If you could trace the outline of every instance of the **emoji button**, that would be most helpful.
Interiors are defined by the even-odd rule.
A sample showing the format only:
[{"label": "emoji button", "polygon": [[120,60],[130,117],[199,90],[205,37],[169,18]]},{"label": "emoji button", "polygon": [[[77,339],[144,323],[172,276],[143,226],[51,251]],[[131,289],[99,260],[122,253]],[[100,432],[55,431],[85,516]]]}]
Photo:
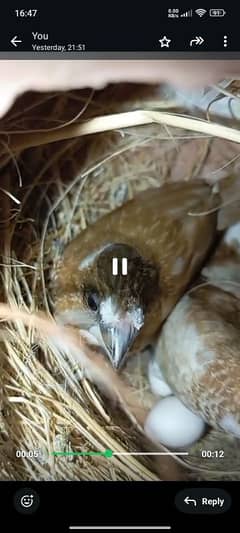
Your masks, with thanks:
[{"label": "emoji button", "polygon": [[22,514],[32,514],[36,512],[39,507],[40,503],[40,499],[39,496],[33,489],[29,488],[22,488],[15,493],[14,498],[14,506],[17,512],[21,513]]}]

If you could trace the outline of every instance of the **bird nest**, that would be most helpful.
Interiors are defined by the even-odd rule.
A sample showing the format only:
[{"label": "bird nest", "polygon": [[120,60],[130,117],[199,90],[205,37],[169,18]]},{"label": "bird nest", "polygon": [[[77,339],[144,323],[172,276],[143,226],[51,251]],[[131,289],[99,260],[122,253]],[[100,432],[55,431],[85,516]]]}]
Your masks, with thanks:
[{"label": "bird nest", "polygon": [[[96,93],[90,90],[46,94],[28,93],[19,98],[1,122],[1,142],[0,161],[1,183],[1,301],[9,306],[0,305],[1,327],[0,364],[0,480],[146,480],[169,479],[240,479],[239,440],[211,429],[204,438],[188,450],[189,455],[180,460],[137,454],[157,450],[144,437],[136,409],[146,413],[156,401],[149,389],[146,373],[148,352],[137,354],[129,362],[118,380],[132,396],[134,413],[125,397],[123,402],[111,398],[81,371],[72,356],[50,341],[48,335],[39,335],[39,324],[28,318],[36,316],[43,324],[52,323],[54,305],[51,292],[52,275],[65,246],[78,233],[140,191],[172,181],[203,178],[212,183],[227,176],[226,201],[220,224],[224,228],[240,207],[236,201],[235,178],[238,174],[240,134],[237,117],[217,118],[211,115],[211,107],[193,114],[169,96],[164,88],[117,84]],[[220,88],[218,97],[229,102],[238,99],[238,83],[231,82],[224,90]],[[223,460],[202,458],[202,450],[222,450],[226,452]],[[76,455],[82,452],[95,452],[88,455]]]}]

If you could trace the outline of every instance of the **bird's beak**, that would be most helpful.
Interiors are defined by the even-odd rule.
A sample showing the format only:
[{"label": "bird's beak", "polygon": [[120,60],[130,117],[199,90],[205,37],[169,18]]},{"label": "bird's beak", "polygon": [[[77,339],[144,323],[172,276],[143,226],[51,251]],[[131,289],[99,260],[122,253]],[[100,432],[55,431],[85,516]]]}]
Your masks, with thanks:
[{"label": "bird's beak", "polygon": [[119,369],[123,363],[126,355],[139,331],[129,322],[124,321],[121,325],[121,323],[115,326],[107,326],[103,324],[100,324],[100,329],[103,341],[105,346],[107,350],[108,355],[112,364],[115,369]]}]

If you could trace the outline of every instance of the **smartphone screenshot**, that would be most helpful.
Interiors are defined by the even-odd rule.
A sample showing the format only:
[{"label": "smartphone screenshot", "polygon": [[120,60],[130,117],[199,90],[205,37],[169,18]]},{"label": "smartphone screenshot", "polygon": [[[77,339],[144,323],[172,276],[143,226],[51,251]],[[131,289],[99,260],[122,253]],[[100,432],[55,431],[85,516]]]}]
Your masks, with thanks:
[{"label": "smartphone screenshot", "polygon": [[0,398],[0,499],[5,530],[15,527],[27,532],[45,529],[66,533],[70,531],[187,531],[228,526],[237,515],[240,474],[240,76],[239,7],[169,7],[146,5],[48,5],[41,7],[2,7],[0,41]]}]

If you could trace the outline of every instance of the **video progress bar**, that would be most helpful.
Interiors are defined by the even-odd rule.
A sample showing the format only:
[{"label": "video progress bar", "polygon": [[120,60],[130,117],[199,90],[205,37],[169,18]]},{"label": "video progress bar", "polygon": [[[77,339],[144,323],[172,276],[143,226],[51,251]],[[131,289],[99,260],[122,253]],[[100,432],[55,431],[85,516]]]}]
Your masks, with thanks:
[{"label": "video progress bar", "polygon": [[69,526],[70,531],[71,530],[171,530],[171,526]]}]

